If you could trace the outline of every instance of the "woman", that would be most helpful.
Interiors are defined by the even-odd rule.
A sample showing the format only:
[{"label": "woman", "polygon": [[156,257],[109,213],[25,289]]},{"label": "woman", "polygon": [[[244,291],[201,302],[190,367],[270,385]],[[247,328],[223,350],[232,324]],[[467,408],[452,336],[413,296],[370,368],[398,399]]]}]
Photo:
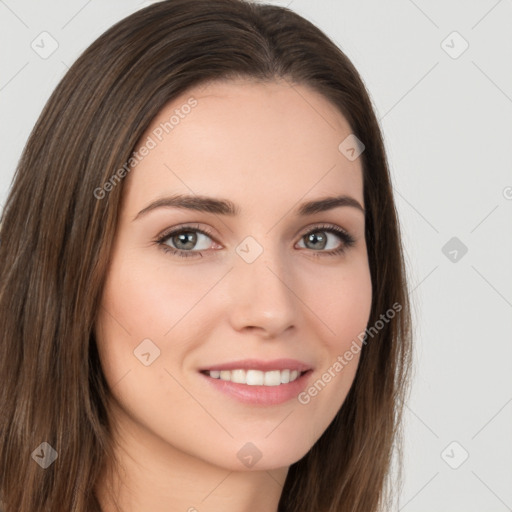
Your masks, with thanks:
[{"label": "woman", "polygon": [[235,0],[166,0],[142,10],[119,22],[90,46],[67,73],[44,108],[22,156],[2,219],[0,316],[2,389],[0,431],[1,494],[4,512],[149,510],[230,511],[374,511],[388,507],[392,496],[388,481],[393,445],[399,441],[401,409],[407,388],[410,360],[410,314],[398,223],[381,133],[364,84],[348,58],[316,27],[287,9]]}]

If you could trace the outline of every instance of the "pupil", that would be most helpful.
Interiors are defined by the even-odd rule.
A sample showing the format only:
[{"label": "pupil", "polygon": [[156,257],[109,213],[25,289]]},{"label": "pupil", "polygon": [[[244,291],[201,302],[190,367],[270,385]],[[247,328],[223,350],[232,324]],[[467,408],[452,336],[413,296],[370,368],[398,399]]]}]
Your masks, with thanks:
[{"label": "pupil", "polygon": [[[174,244],[180,249],[189,249],[193,248],[196,242],[197,235],[195,233],[191,232],[185,232],[181,234],[174,237],[174,238],[178,240],[178,244]],[[187,244],[187,237],[192,237],[192,241]],[[181,247],[178,245],[182,242],[184,242],[186,246],[185,247]]]},{"label": "pupil", "polygon": [[[317,234],[313,233],[309,235],[309,241],[313,242],[317,242],[320,241],[320,247],[323,249],[325,247],[326,241],[326,237],[322,235],[318,236]],[[321,243],[323,240],[323,244]],[[318,245],[315,247],[319,247]]]}]

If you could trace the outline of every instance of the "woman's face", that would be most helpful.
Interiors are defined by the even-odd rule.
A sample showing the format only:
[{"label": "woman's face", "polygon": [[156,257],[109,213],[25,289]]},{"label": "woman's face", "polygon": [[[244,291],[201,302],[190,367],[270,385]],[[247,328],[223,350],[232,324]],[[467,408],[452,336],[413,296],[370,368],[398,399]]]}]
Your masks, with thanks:
[{"label": "woman's face", "polygon": [[[347,158],[338,147],[352,133],[349,124],[324,97],[302,85],[244,82],[218,82],[186,92],[162,110],[142,139],[138,151],[139,162],[126,179],[122,208],[96,330],[102,366],[115,400],[111,413],[124,434],[165,459],[178,452],[230,470],[267,469],[289,466],[304,456],[331,423],[350,389],[359,362],[359,352],[352,349],[352,359],[344,356],[368,325],[372,293],[366,246],[361,158]],[[303,207],[306,203],[340,195],[347,199],[321,207]],[[286,383],[295,370],[307,372],[292,383]],[[229,202],[236,212],[230,213],[219,201]],[[230,365],[234,371],[223,370],[218,379],[221,365]]]}]

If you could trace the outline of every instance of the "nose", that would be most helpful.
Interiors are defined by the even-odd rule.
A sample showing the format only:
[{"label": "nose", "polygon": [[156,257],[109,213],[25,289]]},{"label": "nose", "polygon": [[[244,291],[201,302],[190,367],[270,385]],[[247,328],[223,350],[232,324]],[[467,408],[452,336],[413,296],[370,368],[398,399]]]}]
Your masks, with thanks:
[{"label": "nose", "polygon": [[294,292],[294,285],[291,269],[285,265],[284,256],[277,251],[264,248],[263,253],[251,264],[236,254],[234,267],[230,274],[229,290],[230,300],[230,310],[229,315],[233,329],[238,331],[247,330],[256,331],[265,338],[275,338],[296,325],[299,312],[299,301]]}]

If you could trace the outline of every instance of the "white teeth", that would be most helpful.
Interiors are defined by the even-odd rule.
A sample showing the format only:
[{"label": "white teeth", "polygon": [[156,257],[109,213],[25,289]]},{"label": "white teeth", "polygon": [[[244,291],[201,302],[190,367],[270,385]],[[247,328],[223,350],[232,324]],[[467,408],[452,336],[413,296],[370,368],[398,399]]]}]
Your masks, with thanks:
[{"label": "white teeth", "polygon": [[286,384],[295,380],[302,374],[299,371],[286,369],[281,371],[279,370],[274,370],[265,372],[251,369],[249,370],[238,369],[230,371],[228,370],[217,371],[219,370],[206,371],[206,374],[213,378],[241,384],[252,385],[277,386],[281,384]]},{"label": "white teeth", "polygon": [[267,386],[276,386],[281,384],[280,379],[280,370],[275,370],[277,371],[273,371],[265,372],[264,377],[264,385]]},{"label": "white teeth", "polygon": [[262,371],[254,370],[247,370],[246,378],[244,383],[248,385],[264,385],[264,374]]},{"label": "white teeth", "polygon": [[[231,373],[231,379],[230,379],[232,382],[244,384],[246,380],[246,374],[245,370],[241,369],[239,370],[235,370],[227,373]],[[224,380],[229,380],[229,375],[228,378]]]}]

